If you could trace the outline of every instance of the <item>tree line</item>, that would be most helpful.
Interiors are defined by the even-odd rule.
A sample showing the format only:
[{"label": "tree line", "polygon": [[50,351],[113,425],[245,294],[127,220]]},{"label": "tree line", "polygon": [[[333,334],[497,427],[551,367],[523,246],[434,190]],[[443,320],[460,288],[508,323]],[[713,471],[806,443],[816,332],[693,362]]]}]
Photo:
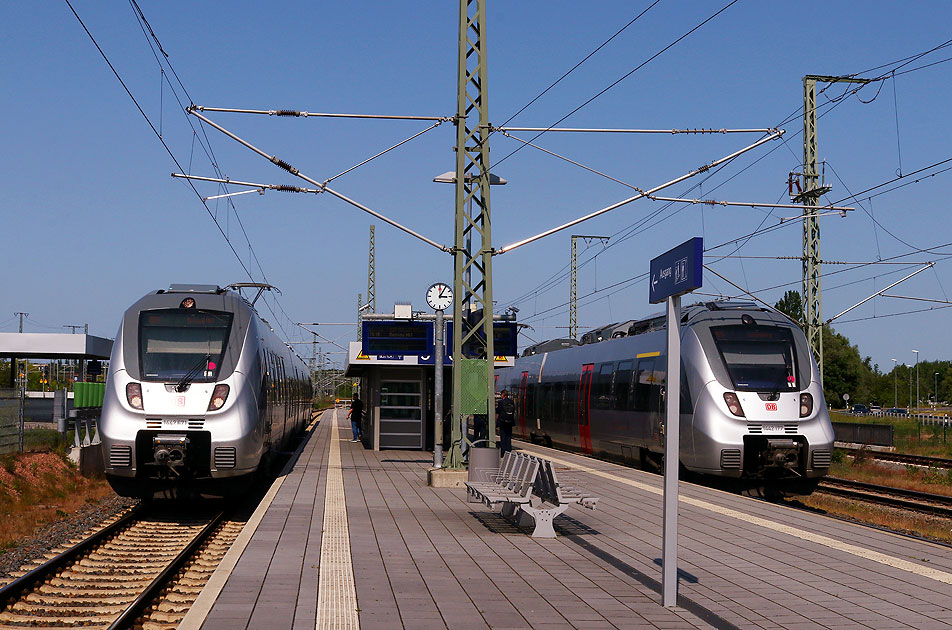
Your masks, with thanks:
[{"label": "tree line", "polygon": [[[948,361],[920,361],[918,366],[920,402],[916,402],[916,366],[897,361],[887,373],[868,356],[863,357],[856,345],[850,343],[849,339],[829,326],[823,326],[823,360],[824,394],[828,403],[835,407],[847,407],[843,394],[849,395],[849,404],[875,404],[887,408],[891,407],[928,406],[930,402],[947,403],[952,397],[952,364]],[[803,326],[803,315],[801,296],[797,291],[788,291],[775,307]]]}]

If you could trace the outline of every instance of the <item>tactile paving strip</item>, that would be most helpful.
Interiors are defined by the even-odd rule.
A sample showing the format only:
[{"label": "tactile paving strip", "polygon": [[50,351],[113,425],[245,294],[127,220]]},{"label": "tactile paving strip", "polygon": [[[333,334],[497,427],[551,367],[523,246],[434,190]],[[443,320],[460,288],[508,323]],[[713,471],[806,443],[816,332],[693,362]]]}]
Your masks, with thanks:
[{"label": "tactile paving strip", "polygon": [[325,499],[319,580],[316,629],[320,630],[331,629],[359,629],[356,593],[351,555],[349,531],[341,467],[340,446],[341,439],[338,427],[338,410],[333,414],[325,493]]}]

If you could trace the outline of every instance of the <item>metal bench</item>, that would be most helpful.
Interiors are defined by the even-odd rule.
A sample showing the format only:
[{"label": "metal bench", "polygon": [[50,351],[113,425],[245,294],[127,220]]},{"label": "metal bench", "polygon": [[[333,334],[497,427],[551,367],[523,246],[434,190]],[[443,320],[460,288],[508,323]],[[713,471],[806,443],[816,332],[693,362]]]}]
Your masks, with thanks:
[{"label": "metal bench", "polygon": [[555,538],[553,523],[555,517],[565,512],[570,504],[577,504],[589,509],[595,509],[598,498],[577,486],[563,486],[559,481],[554,467],[551,461],[535,457],[539,463],[539,470],[533,488],[532,496],[529,502],[519,505],[518,522],[520,526],[534,525],[533,537]]},{"label": "metal bench", "polygon": [[468,494],[474,498],[478,498],[477,491],[485,489],[491,490],[498,486],[508,483],[512,478],[515,471],[515,467],[517,460],[517,454],[509,450],[504,456],[498,469],[492,470],[492,469],[482,472],[484,479],[466,482]]},{"label": "metal bench", "polygon": [[492,509],[496,508],[498,504],[503,504],[503,516],[509,516],[513,514],[517,506],[528,503],[540,468],[540,463],[536,458],[518,453],[504,461],[496,478],[491,481],[465,483],[468,493],[475,497]]}]

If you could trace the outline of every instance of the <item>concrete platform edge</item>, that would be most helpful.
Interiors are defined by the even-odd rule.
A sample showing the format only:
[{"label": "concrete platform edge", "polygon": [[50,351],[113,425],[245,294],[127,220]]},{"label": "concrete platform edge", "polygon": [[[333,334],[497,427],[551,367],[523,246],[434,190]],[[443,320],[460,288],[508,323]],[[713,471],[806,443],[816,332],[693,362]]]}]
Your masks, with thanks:
[{"label": "concrete platform edge", "polygon": [[[273,483],[229,550],[200,593],[179,625],[177,630],[199,630],[203,624],[261,521],[282,485],[291,467],[290,463]],[[290,462],[296,462],[302,450],[313,436],[316,422],[309,429],[308,438],[301,443]]]},{"label": "concrete platform edge", "polygon": [[468,477],[468,470],[461,470],[437,468],[430,468],[427,472],[427,484],[429,487],[448,488],[462,488]]}]

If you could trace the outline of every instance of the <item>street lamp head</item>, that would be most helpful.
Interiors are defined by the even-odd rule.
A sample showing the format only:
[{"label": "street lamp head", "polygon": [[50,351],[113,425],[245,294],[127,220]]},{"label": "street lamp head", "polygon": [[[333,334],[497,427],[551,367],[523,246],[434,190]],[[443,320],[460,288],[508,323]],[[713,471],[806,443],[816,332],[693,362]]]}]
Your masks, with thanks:
[{"label": "street lamp head", "polygon": [[[456,183],[456,175],[455,171],[448,171],[435,177],[432,181],[439,183]],[[508,183],[507,180],[492,173],[489,173],[489,181],[490,185],[504,185]],[[478,179],[478,174],[469,173],[463,178],[470,183]]]}]

